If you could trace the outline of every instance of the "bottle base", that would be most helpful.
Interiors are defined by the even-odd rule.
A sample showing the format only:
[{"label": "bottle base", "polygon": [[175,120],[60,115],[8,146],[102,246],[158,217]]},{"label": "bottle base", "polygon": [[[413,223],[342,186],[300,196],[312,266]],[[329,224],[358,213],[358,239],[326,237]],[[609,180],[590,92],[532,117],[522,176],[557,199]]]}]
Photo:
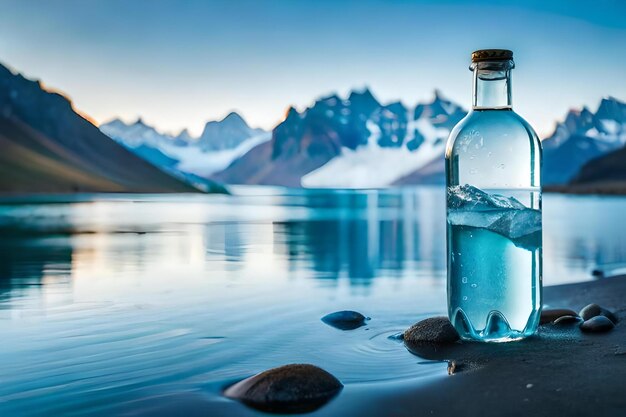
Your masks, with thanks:
[{"label": "bottle base", "polygon": [[518,341],[534,335],[537,330],[540,314],[537,310],[531,314],[524,329],[520,330],[516,329],[512,329],[503,314],[498,311],[494,310],[489,313],[486,319],[484,328],[479,330],[474,327],[463,310],[458,308],[450,319],[462,340],[492,343],[502,343]]}]

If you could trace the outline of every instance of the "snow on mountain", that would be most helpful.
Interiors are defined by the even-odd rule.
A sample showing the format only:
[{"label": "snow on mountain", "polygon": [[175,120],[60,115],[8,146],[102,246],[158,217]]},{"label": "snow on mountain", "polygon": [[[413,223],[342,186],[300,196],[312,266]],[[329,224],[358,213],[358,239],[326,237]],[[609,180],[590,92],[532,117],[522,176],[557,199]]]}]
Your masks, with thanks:
[{"label": "snow on mountain", "polygon": [[[381,140],[387,123],[368,120],[366,126],[370,133],[367,143],[352,149],[343,146],[340,154],[319,168],[303,176],[301,183],[303,187],[316,188],[336,187],[343,188],[375,188],[387,186],[427,165],[438,158],[443,158],[445,143],[451,128],[465,115],[465,111],[459,106],[443,98],[439,92],[435,90],[435,96],[432,102],[418,105],[413,113],[415,120],[410,120],[410,111],[406,110],[402,113],[396,112],[395,129],[396,135],[386,141]],[[404,123],[403,129],[397,129],[399,123]],[[399,133],[405,137],[397,137]]]},{"label": "snow on mountain", "polygon": [[544,153],[544,161],[543,184],[564,184],[573,179],[585,164],[593,159],[620,148],[626,145],[626,103],[611,97],[601,99],[599,107],[595,113],[585,107],[581,110],[570,110],[566,116],[563,122],[558,123],[553,134],[542,142]]},{"label": "snow on mountain", "polygon": [[161,145],[159,149],[167,155],[179,161],[176,167],[180,171],[194,174],[203,177],[207,177],[214,173],[226,169],[233,161],[242,156],[256,146],[271,139],[271,133],[264,132],[248,138],[242,142],[236,147],[231,149],[217,150],[213,151],[209,150],[204,150],[198,146],[178,146],[171,144],[167,144]]},{"label": "snow on mountain", "polygon": [[159,132],[154,128],[144,123],[142,119],[138,118],[136,122],[129,124],[125,123],[119,119],[115,119],[100,126],[100,130],[108,136],[128,147],[134,148],[143,145],[153,147],[159,147],[161,143],[173,142],[176,139],[170,135],[164,134]]},{"label": "snow on mountain", "polygon": [[[352,91],[345,99],[334,94],[319,99],[310,107],[301,112],[291,107],[284,121],[272,131],[272,140],[255,147],[224,170],[211,177],[217,180],[231,184],[252,184],[279,185],[291,187],[332,187],[363,188],[388,186],[425,166],[433,168],[432,161],[443,158],[445,140],[450,129],[465,115],[465,111],[457,105],[445,99],[436,91],[432,102],[418,104],[412,111],[399,102],[381,105],[368,88],[358,91]],[[432,178],[444,177],[434,172]]]},{"label": "snow on mountain", "polygon": [[216,146],[207,146],[207,137],[193,138],[186,128],[176,136],[160,132],[145,123],[140,119],[133,123],[127,124],[118,119],[111,121],[100,126],[100,130],[141,157],[166,170],[206,177],[216,172],[224,169],[234,160],[240,157],[255,146],[270,139],[271,134],[262,130],[249,128],[243,119],[234,112],[221,121],[208,122],[206,126],[212,126],[208,130],[213,132],[210,140]]},{"label": "snow on mountain", "polygon": [[442,128],[436,128],[425,119],[418,119],[407,124],[408,135],[405,141],[410,142],[415,132],[419,132],[425,141],[413,151],[408,146],[394,147],[383,147],[378,144],[380,133],[378,126],[372,123],[367,123],[371,133],[367,145],[358,147],[354,150],[343,148],[340,156],[334,158],[320,168],[302,177],[302,186],[310,188],[323,188],[327,187],[346,188],[377,188],[386,186],[420,168],[424,166],[436,158],[442,156],[445,148],[445,139],[449,135],[449,130]]}]

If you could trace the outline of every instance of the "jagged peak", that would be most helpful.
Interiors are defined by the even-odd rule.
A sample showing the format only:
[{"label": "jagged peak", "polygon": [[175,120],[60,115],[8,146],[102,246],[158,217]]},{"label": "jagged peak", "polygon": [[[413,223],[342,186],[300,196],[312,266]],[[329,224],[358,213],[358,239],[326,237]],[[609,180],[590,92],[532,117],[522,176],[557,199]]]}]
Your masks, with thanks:
[{"label": "jagged peak", "polygon": [[243,127],[248,128],[249,127],[247,123],[242,116],[235,111],[231,111],[224,117],[220,120],[213,120],[206,122],[204,130],[210,127],[224,124],[231,125],[239,125]]},{"label": "jagged peak", "polygon": [[230,121],[240,121],[245,123],[245,121],[241,115],[240,115],[235,111],[231,111],[230,113],[221,120],[221,122]]},{"label": "jagged peak", "polygon": [[284,120],[286,120],[291,119],[295,117],[300,117],[300,113],[292,106],[291,106],[286,110]]},{"label": "jagged peak", "polygon": [[117,117],[114,118],[109,120],[101,124],[101,126],[128,126],[124,121]]},{"label": "jagged peak", "polygon": [[349,100],[350,99],[354,97],[364,97],[373,99],[377,101],[375,97],[368,86],[366,86],[362,89],[354,89],[350,92],[349,96]]},{"label": "jagged peak", "polygon": [[609,95],[607,96],[602,97],[601,102],[615,102],[621,105],[626,105],[626,102],[622,101],[621,100],[614,97],[614,96]]},{"label": "jagged peak", "polygon": [[185,141],[192,140],[195,138],[192,136],[187,128],[183,128],[176,136],[175,134],[175,138],[178,139]]}]

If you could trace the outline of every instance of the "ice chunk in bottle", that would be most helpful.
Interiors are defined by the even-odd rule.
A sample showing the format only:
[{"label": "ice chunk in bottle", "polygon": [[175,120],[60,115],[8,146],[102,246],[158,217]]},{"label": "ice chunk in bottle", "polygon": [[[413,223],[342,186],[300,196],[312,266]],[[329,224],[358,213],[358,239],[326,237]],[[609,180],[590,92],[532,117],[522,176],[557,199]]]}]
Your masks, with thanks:
[{"label": "ice chunk in bottle", "polygon": [[536,134],[529,124],[512,110],[511,71],[514,67],[512,52],[507,50],[480,50],[472,53],[473,89],[472,109],[451,131],[445,153],[447,197],[447,289],[449,318],[463,339],[496,342],[516,340],[536,333],[541,309],[542,287],[541,190],[541,144]]}]

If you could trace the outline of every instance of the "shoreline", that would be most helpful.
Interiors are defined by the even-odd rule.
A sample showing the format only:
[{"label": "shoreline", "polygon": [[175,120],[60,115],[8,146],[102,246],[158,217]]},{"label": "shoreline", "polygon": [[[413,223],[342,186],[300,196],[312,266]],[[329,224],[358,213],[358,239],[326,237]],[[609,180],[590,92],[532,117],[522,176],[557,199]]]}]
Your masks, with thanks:
[{"label": "shoreline", "polygon": [[[544,305],[548,308],[567,308],[578,311],[589,303],[596,303],[614,312],[620,320],[613,330],[602,334],[585,334],[575,326],[541,325],[537,336],[517,342],[495,344],[471,343],[458,343],[423,352],[423,356],[415,356],[415,363],[429,362],[441,368],[437,375],[409,380],[392,380],[380,383],[349,383],[338,396],[316,411],[299,415],[314,416],[406,417],[421,416],[479,416],[483,417],[520,416],[575,416],[614,417],[622,414],[626,406],[626,388],[623,383],[626,366],[626,274],[587,282],[544,287]],[[174,410],[190,415],[237,416],[270,416],[223,397],[208,398],[201,394],[190,394],[173,398],[157,407],[149,415],[165,415]],[[452,360],[456,361],[456,372],[450,376],[446,371],[446,363]]]},{"label": "shoreline", "polygon": [[612,183],[593,183],[579,184],[557,185],[548,185],[543,187],[543,192],[559,194],[582,195],[618,196],[626,196],[626,182],[616,182]]},{"label": "shoreline", "polygon": [[465,367],[461,372],[436,381],[411,393],[388,399],[394,406],[394,410],[378,408],[379,415],[409,416],[417,413],[426,415],[535,416],[565,415],[570,416],[619,416],[626,408],[626,388],[623,384],[626,367],[626,331],[624,323],[626,319],[626,274],[590,282],[544,287],[544,305],[553,308],[569,308],[577,311],[589,303],[597,303],[615,312],[620,320],[614,330],[604,334],[584,334],[575,326],[542,325],[537,336],[520,342],[501,344],[460,344],[431,353],[431,360],[454,360]]}]

